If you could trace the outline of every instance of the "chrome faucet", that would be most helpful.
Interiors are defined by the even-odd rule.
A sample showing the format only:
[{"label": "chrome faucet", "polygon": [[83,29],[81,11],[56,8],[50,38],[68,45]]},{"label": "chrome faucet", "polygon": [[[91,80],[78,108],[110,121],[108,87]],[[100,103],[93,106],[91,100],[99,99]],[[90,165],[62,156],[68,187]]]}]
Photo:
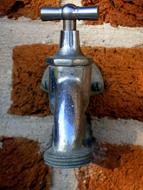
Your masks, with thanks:
[{"label": "chrome faucet", "polygon": [[90,96],[98,93],[103,92],[104,88],[103,78],[99,69],[95,64],[92,64],[92,59],[88,57],[85,57],[81,51],[79,40],[79,33],[76,29],[76,20],[94,19],[98,19],[98,11],[97,7],[77,7],[72,4],[68,4],[64,6],[59,8],[55,8],[45,7],[41,9],[41,18],[43,21],[56,20],[63,20],[63,29],[61,32],[59,49],[55,55],[47,59],[47,64],[49,65],[45,71],[42,80],[42,86],[45,91],[49,93],[49,100],[51,111],[54,117],[54,123],[52,133],[52,137],[50,146],[47,149],[44,154],[44,159],[47,164],[55,167],[68,168],[79,167],[90,162],[91,160],[92,144],[91,123],[85,114],[89,101]]}]

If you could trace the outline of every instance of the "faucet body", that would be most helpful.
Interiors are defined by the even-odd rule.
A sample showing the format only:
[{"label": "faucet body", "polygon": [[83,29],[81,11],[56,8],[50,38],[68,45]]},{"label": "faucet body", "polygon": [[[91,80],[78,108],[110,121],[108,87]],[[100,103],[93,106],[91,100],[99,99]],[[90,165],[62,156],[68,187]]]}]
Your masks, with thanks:
[{"label": "faucet body", "polygon": [[55,129],[53,133],[53,146],[56,151],[63,152],[68,152],[74,149],[79,147],[82,143],[85,133],[85,127],[83,127],[85,124],[85,113],[89,100],[90,91],[91,65],[82,68],[77,66],[75,67],[65,67],[65,68],[61,66],[57,67],[49,67],[49,74],[53,76],[51,78],[49,81],[49,99],[52,100],[50,104],[53,109],[54,121],[54,125]]},{"label": "faucet body", "polygon": [[[56,167],[68,168],[77,167],[81,166],[90,162],[91,158],[91,141],[92,137],[90,132],[91,128],[90,123],[87,119],[85,114],[89,101],[91,91],[97,93],[103,91],[104,86],[102,76],[99,70],[95,65],[94,72],[93,74],[92,63],[92,59],[84,56],[80,48],[79,37],[79,33],[76,29],[76,19],[69,19],[64,20],[63,31],[61,31],[60,44],[59,50],[57,52],[54,56],[47,59],[48,66],[43,76],[42,83],[43,89],[47,91],[49,96],[49,101],[51,110],[53,115],[54,122],[52,133],[51,147],[45,152],[44,156],[45,162],[49,165]],[[75,6],[70,4],[64,7],[63,11],[63,15],[68,13],[64,10],[76,10]],[[44,20],[46,20],[45,11],[44,14]],[[95,77],[94,74],[97,74],[98,77]]]}]

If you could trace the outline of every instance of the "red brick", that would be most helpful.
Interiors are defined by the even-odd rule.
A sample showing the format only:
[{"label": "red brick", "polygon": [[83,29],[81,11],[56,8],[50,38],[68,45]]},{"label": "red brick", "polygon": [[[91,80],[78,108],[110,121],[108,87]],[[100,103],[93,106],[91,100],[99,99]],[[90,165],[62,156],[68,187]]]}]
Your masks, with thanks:
[{"label": "red brick", "polygon": [[93,6],[98,5],[100,14],[99,16],[99,20],[97,21],[88,21],[85,23],[90,24],[103,24],[104,22],[107,23],[111,23],[111,25],[116,26],[120,25],[123,26],[135,27],[139,26],[139,27],[143,26],[143,1],[137,0],[82,0],[82,5],[85,6]]},{"label": "red brick", "polygon": [[103,145],[96,145],[94,151],[94,162],[91,164],[80,169],[77,169],[76,171],[78,182],[78,190],[117,190],[121,189],[124,190],[142,190],[143,186],[143,148],[138,146],[133,146],[113,145],[105,144]]},{"label": "red brick", "polygon": [[42,6],[48,6],[52,7],[59,6],[60,4],[60,0],[51,0],[53,1],[47,0],[15,0],[1,0],[0,3],[0,15],[6,15],[10,18],[15,18],[15,19],[21,16],[24,16],[29,17],[33,19],[36,19],[39,15],[39,11]]},{"label": "red brick", "polygon": [[[143,48],[111,48],[89,47],[84,47],[83,52],[87,55],[93,57],[94,61],[100,68],[103,75],[104,80],[105,84],[105,89],[104,93],[97,96],[91,97],[90,103],[88,108],[88,112],[92,115],[96,116],[101,117],[107,116],[117,118],[131,118],[141,120],[143,120],[143,64]],[[13,114],[24,115],[45,115],[50,114],[48,103],[48,99],[47,94],[40,89],[40,84],[43,73],[46,67],[44,61],[46,57],[52,55],[56,52],[57,46],[55,45],[42,45],[27,45],[15,47],[13,53],[13,58],[14,62],[13,67],[13,81],[12,100],[12,104],[9,112]]]},{"label": "red brick", "polygon": [[45,165],[41,154],[38,146],[34,141],[28,140],[21,138],[0,138],[0,143],[2,143],[2,147],[0,149],[0,189],[3,190],[44,190],[42,189],[48,190],[51,182],[51,170]]}]

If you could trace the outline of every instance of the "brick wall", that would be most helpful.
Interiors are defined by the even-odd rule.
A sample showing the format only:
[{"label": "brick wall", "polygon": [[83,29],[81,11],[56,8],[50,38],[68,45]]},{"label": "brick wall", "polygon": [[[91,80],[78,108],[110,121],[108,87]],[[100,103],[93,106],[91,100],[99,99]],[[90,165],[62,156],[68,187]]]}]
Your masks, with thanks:
[{"label": "brick wall", "polygon": [[[78,1],[72,0],[55,1],[15,0],[4,0],[0,2],[0,50],[0,64],[1,68],[0,73],[0,124],[0,160],[1,164],[0,169],[0,189],[14,190],[18,189],[23,190],[30,189],[34,190],[41,189],[49,189],[52,184],[52,189],[59,189],[76,190],[74,189],[91,190],[97,189],[101,190],[134,189],[142,190],[143,184],[143,148],[143,100],[143,47],[143,4],[141,1],[125,0]],[[93,57],[94,61],[100,68],[105,82],[105,89],[104,93],[91,98],[87,111],[93,116],[93,133],[96,139],[93,149],[93,163],[80,169],[70,170],[51,169],[43,163],[42,152],[46,149],[49,139],[52,123],[47,94],[41,90],[40,85],[42,75],[46,67],[44,61],[47,56],[51,56],[56,52],[61,25],[60,22],[50,22],[42,23],[39,19],[39,8],[44,5],[51,6],[58,6],[69,2],[86,6],[95,5],[99,5],[100,15],[98,21],[90,21],[80,22],[78,26],[81,33],[81,43],[84,54]],[[37,145],[37,140],[40,145]]]},{"label": "brick wall", "polygon": [[29,0],[2,0],[0,3],[0,15],[2,16],[6,15],[9,17],[7,18],[12,18],[17,19],[19,17],[23,16],[28,17],[32,19],[35,19],[39,17],[39,11],[40,7],[45,6],[58,6],[60,5],[60,1],[58,0],[51,0],[53,1],[47,0]]},{"label": "brick wall", "polygon": [[[98,65],[102,72],[105,84],[105,90],[103,94],[96,96],[92,97],[89,104],[88,111],[91,115],[95,116],[102,117],[108,116],[118,118],[132,118],[137,119],[143,121],[143,82],[142,84],[143,76],[143,64],[142,66],[143,58],[143,48],[114,48],[92,47],[82,47],[83,51],[85,55],[93,57],[95,63]],[[40,87],[41,79],[44,71],[46,67],[45,61],[46,57],[55,54],[58,45],[42,45],[38,44],[36,45],[27,45],[15,47],[13,51],[13,77],[12,104],[9,113],[21,115],[50,115],[50,110],[48,104],[48,98],[46,93],[42,91]]]},{"label": "brick wall", "polygon": [[51,183],[51,170],[46,166],[45,165],[42,159],[42,157],[39,151],[38,145],[34,142],[33,141],[21,138],[4,138],[4,137],[0,139],[1,146],[0,149],[0,189],[4,190],[22,190],[31,189],[31,190],[35,189],[44,190],[42,189],[48,190]]},{"label": "brick wall", "polygon": [[82,0],[82,5],[87,6],[91,6],[98,5],[100,14],[99,19],[97,22],[85,22],[88,24],[103,24],[104,22],[109,23],[114,26],[124,26],[135,27],[139,26],[139,27],[143,26],[143,2],[139,0],[98,0]]}]

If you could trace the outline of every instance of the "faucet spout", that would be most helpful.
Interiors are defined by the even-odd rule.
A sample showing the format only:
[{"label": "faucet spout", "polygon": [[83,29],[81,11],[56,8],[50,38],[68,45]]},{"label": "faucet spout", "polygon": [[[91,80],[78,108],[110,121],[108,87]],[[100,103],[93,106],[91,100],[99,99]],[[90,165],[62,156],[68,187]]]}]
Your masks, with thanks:
[{"label": "faucet spout", "polygon": [[82,142],[82,138],[80,137],[84,135],[84,131],[82,127],[83,123],[83,119],[84,113],[82,110],[82,91],[81,87],[80,82],[77,78],[70,79],[69,77],[65,77],[65,80],[61,81],[58,85],[56,100],[56,106],[54,119],[55,129],[53,136],[53,143],[54,149],[55,149],[60,152],[68,152],[73,150],[74,149],[78,148],[78,147]]}]

